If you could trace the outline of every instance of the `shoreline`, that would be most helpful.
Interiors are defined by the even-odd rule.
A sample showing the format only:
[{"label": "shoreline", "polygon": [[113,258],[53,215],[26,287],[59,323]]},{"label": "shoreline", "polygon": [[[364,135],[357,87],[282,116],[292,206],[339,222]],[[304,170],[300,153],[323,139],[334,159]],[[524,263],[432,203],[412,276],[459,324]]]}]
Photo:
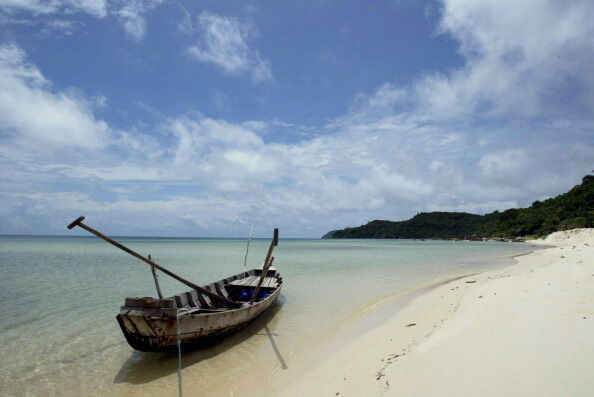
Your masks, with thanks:
[{"label": "shoreline", "polygon": [[311,346],[298,352],[291,351],[292,359],[289,371],[284,371],[278,366],[268,377],[265,385],[260,384],[257,393],[250,389],[242,391],[248,396],[275,395],[284,395],[281,390],[288,383],[292,383],[295,376],[299,377],[327,358],[335,355],[348,344],[388,322],[390,318],[408,306],[416,299],[442,286],[458,280],[490,271],[506,268],[517,263],[515,257],[529,254],[541,248],[533,245],[532,250],[526,252],[519,249],[515,252],[485,257],[480,256],[467,258],[455,272],[444,274],[428,280],[370,298],[355,308],[350,315],[324,331]]},{"label": "shoreline", "polygon": [[[487,271],[449,281],[413,297],[389,319],[346,343],[342,348],[319,361],[315,366],[301,369],[289,379],[283,379],[263,395],[287,396],[312,395],[319,396],[482,395],[590,395],[594,390],[594,382],[589,374],[594,368],[594,342],[590,336],[594,330],[594,229],[572,231],[555,233],[546,239],[528,242],[540,246],[531,252],[510,256],[517,262],[501,269]],[[372,312],[382,309],[379,302]],[[407,294],[399,293],[396,298]]]},{"label": "shoreline", "polygon": [[[475,267],[479,262],[479,266],[486,266],[491,269],[478,271],[452,273],[437,277],[418,284],[371,298],[369,300],[355,308],[351,316],[342,320],[336,330],[342,329],[348,326],[348,325],[376,312],[383,309],[387,306],[398,306],[397,310],[391,309],[394,313],[405,308],[415,299],[439,287],[467,277],[478,275],[486,272],[500,270],[517,264],[516,258],[532,254],[538,250],[545,249],[552,246],[547,246],[539,244],[534,244],[533,249],[527,252],[520,252],[486,258],[475,259],[471,259],[472,264],[465,265],[469,267]],[[504,265],[495,262],[508,259],[512,262]]]}]

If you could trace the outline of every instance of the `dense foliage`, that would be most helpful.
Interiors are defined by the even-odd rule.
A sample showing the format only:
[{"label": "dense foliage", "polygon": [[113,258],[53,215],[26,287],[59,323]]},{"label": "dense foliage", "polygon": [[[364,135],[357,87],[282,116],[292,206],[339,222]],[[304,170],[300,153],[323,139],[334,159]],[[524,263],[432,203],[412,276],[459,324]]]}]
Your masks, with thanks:
[{"label": "dense foliage", "polygon": [[507,238],[529,236],[543,236],[555,231],[583,227],[594,227],[594,175],[587,175],[583,179],[581,184],[576,186],[568,192],[543,201],[535,201],[529,208],[511,209],[501,212],[497,211],[484,215],[476,215],[467,213],[441,212],[421,213],[406,221],[396,222],[384,220],[374,220],[362,226],[333,231],[326,234],[323,238],[466,238],[499,237]]}]

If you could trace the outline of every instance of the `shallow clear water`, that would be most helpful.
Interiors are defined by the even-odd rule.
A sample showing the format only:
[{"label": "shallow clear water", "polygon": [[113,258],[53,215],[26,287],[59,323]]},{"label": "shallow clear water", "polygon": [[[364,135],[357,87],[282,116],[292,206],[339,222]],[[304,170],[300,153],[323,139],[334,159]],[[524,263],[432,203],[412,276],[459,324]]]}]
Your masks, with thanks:
[{"label": "shallow clear water", "polygon": [[[84,395],[177,396],[176,359],[171,354],[135,352],[127,345],[115,320],[119,307],[127,296],[156,296],[151,273],[148,265],[93,237],[0,237],[0,394],[10,396]],[[348,325],[350,320],[360,316],[363,307],[383,297],[444,276],[482,271],[512,263],[505,257],[532,249],[529,245],[488,242],[458,242],[403,240],[281,240],[274,254],[276,268],[282,272],[285,284],[279,303],[251,326],[210,349],[184,354],[184,389],[204,395],[246,395],[255,371],[262,370],[268,381],[276,371],[288,370],[299,361],[305,360],[332,335]],[[161,265],[198,284],[204,284],[242,271],[246,240],[212,239],[118,238],[120,242],[145,255],[152,254]],[[251,243],[247,268],[260,267],[269,244],[268,240],[256,240]],[[187,287],[163,275],[159,279],[165,296],[184,291]]]}]

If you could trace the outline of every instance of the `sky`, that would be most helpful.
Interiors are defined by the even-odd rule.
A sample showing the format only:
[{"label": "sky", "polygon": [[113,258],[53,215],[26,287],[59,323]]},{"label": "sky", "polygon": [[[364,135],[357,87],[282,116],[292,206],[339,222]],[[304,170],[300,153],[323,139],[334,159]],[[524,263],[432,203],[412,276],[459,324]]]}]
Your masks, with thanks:
[{"label": "sky", "polygon": [[522,206],[568,191],[594,168],[594,1],[530,0],[223,1],[0,0],[0,234],[85,234],[83,230],[68,232],[64,226],[82,214],[87,224],[111,235],[225,237],[246,237],[253,226],[255,237],[269,237],[276,226],[284,237],[318,237],[331,230],[363,224],[374,219],[404,220],[424,211],[462,211],[482,214]]}]

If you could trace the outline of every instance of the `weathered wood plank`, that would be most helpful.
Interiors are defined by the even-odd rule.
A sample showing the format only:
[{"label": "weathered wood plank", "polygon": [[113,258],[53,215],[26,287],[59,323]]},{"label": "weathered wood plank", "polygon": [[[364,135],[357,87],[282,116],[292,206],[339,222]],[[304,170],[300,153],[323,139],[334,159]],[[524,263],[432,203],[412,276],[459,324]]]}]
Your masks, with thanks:
[{"label": "weathered wood plank", "polygon": [[[232,281],[228,286],[237,287],[247,287],[256,288],[260,280],[260,276],[251,276],[246,278],[239,280]],[[263,282],[261,288],[277,288],[278,284],[275,277],[265,277]]]},{"label": "weathered wood plank", "polygon": [[190,307],[194,307],[195,308],[199,307],[199,306],[195,300],[192,293],[190,292],[186,292],[186,298]]},{"label": "weathered wood plank", "polygon": [[125,299],[125,306],[151,307],[166,308],[171,308],[175,307],[173,299],[158,299],[147,297],[130,297]]},{"label": "weathered wood plank", "polygon": [[193,292],[192,290],[192,295],[197,299],[199,303],[199,307],[205,308],[207,309],[211,307],[207,301],[205,300],[204,295],[203,295],[199,292],[194,290]]}]

